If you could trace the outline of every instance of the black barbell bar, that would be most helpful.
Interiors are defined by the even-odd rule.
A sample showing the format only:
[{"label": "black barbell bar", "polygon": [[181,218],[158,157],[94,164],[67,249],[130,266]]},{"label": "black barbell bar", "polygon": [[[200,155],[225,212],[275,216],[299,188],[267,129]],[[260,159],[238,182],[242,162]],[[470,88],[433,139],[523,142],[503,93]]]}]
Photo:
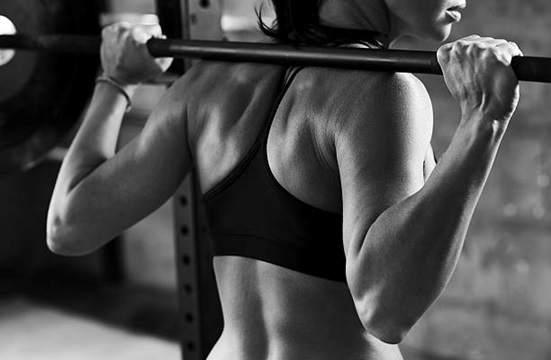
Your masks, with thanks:
[{"label": "black barbell bar", "polygon": [[[153,38],[148,41],[147,46],[150,53],[155,57],[195,58],[199,59],[238,62],[249,62],[298,66],[313,66],[391,72],[403,72],[441,75],[442,71],[437,61],[436,52],[432,51],[390,50],[349,48],[332,48],[316,46],[299,46],[280,44],[191,40],[161,39]],[[61,35],[40,35],[36,36],[18,34],[14,35],[0,35],[0,48],[8,49],[71,53],[95,55],[99,54],[101,39],[96,37]],[[551,83],[551,58],[523,56],[513,58],[512,66],[519,80],[546,83]]]}]

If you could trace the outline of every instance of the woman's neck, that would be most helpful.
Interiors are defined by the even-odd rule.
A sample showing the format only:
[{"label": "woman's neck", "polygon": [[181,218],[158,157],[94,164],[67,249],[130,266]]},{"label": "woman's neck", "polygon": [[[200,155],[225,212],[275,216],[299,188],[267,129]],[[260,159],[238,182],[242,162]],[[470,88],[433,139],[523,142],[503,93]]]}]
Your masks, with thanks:
[{"label": "woman's neck", "polygon": [[384,42],[388,45],[397,38],[391,32],[390,19],[389,12],[384,0],[350,0],[346,1],[338,0],[323,0],[320,5],[319,14],[320,24],[325,26],[348,29],[370,30],[378,32],[386,35]]}]

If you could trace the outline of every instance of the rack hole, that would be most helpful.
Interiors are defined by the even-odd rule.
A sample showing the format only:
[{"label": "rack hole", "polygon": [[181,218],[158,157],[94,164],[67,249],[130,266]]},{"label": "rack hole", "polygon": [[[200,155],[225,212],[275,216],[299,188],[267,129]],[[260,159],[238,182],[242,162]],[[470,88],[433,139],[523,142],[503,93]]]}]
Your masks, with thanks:
[{"label": "rack hole", "polygon": [[180,204],[182,207],[186,207],[188,204],[188,200],[186,196],[180,196],[179,199]]},{"label": "rack hole", "polygon": [[188,295],[191,295],[193,293],[193,289],[191,285],[189,284],[184,284],[183,288],[185,293]]},{"label": "rack hole", "polygon": [[193,314],[189,313],[187,313],[186,312],[185,317],[186,322],[191,323],[194,321],[194,317]]}]

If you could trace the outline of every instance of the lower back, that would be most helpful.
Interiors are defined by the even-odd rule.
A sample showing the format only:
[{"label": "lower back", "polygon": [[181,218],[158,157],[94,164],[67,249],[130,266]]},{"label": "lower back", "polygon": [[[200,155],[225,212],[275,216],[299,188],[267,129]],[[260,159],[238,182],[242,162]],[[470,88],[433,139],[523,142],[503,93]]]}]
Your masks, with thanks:
[{"label": "lower back", "polygon": [[365,331],[358,317],[346,284],[309,276],[274,265],[250,259],[226,256],[215,258],[214,264],[225,323],[223,334],[207,360],[304,360],[308,359],[327,360],[345,360],[350,359],[373,360],[402,360],[397,346],[384,344]]}]

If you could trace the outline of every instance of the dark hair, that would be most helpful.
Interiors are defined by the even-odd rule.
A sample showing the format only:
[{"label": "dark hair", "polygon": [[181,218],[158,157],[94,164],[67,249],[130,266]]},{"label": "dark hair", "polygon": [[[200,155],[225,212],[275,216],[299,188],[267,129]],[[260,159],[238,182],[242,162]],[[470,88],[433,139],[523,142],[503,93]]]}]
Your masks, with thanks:
[{"label": "dark hair", "polygon": [[365,30],[345,30],[326,27],[321,25],[319,19],[319,8],[322,0],[270,0],[275,11],[276,19],[272,26],[268,26],[262,19],[262,5],[256,11],[260,28],[264,34],[281,42],[297,45],[303,44],[318,45],[327,45],[331,46],[345,44],[361,42],[379,47],[384,47],[380,40],[381,34],[373,31]]},{"label": "dark hair", "polygon": [[264,23],[261,17],[262,13],[262,6],[256,10],[260,28],[263,33],[282,42],[291,43],[317,43],[324,42],[318,29],[319,25],[319,5],[321,0],[271,0],[273,7],[275,11],[276,19],[273,25],[269,26]]}]

